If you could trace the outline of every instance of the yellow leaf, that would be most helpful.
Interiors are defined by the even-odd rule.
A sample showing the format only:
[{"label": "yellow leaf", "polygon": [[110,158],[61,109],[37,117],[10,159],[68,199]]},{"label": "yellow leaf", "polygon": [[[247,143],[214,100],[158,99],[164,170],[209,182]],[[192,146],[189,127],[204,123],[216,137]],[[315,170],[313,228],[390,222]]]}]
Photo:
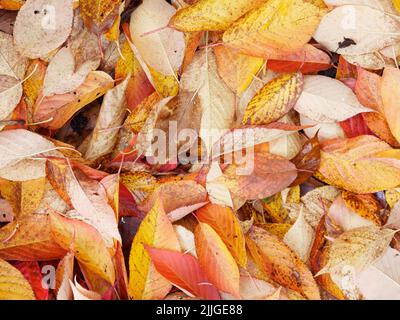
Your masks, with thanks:
[{"label": "yellow leaf", "polygon": [[240,276],[238,267],[227,247],[212,227],[205,223],[199,223],[195,231],[195,236],[196,250],[201,268],[207,274],[207,279],[220,290],[231,294],[240,298],[239,287]]},{"label": "yellow leaf", "polygon": [[323,176],[326,181],[333,185],[355,193],[372,193],[397,187],[400,183],[400,160],[398,159],[400,151],[391,148],[388,144],[373,136],[360,136],[352,139],[337,139],[326,141],[321,144],[321,163],[319,171]]},{"label": "yellow leaf", "polygon": [[286,220],[288,216],[288,212],[284,206],[283,207],[283,203],[281,193],[279,193],[269,198],[262,201],[263,208],[264,208],[266,212],[265,213],[269,219],[270,220],[275,223],[284,223]]},{"label": "yellow leaf", "polygon": [[290,224],[280,223],[267,223],[258,225],[260,227],[264,229],[270,233],[276,236],[281,240],[283,240],[284,237],[289,230],[290,230],[291,226]]},{"label": "yellow leaf", "polygon": [[242,123],[248,125],[256,125],[267,124],[279,120],[293,108],[301,94],[303,86],[303,75],[299,72],[292,74],[284,74],[279,76],[266,84],[254,97],[247,106]]},{"label": "yellow leaf", "polygon": [[249,87],[257,73],[263,65],[264,61],[262,58],[253,57],[248,55],[242,54],[224,46],[219,46],[214,49],[219,74],[232,91],[236,92],[237,95],[241,95]]},{"label": "yellow leaf", "polygon": [[19,216],[25,215],[29,215],[35,213],[36,209],[39,207],[42,200],[45,192],[46,183],[46,179],[47,178],[43,177],[35,180],[25,181],[21,182],[21,188],[20,195],[21,207]]},{"label": "yellow leaf", "polygon": [[154,85],[155,88],[159,95],[166,98],[166,97],[170,97],[175,96],[178,94],[179,90],[179,84],[176,79],[177,79],[177,76],[171,75],[164,75],[149,66],[148,67],[151,74]]},{"label": "yellow leaf", "polygon": [[185,32],[190,32],[207,30],[212,31],[224,31],[236,20],[249,11],[255,8],[267,0],[237,0],[233,1],[229,0],[199,0],[194,4],[178,11],[172,18],[169,24],[172,27]]},{"label": "yellow leaf", "polygon": [[128,291],[131,298],[137,300],[163,299],[167,295],[171,288],[171,284],[157,272],[151,260],[150,256],[144,246],[145,245],[161,249],[176,251],[180,251],[180,244],[172,225],[159,202],[156,202],[154,206],[146,216],[142,222],[132,244],[130,255],[129,264],[130,268],[129,287]]},{"label": "yellow leaf", "polygon": [[288,52],[300,50],[304,45],[308,43],[318,26],[322,17],[327,10],[322,6],[306,0],[271,0],[266,2],[259,7],[251,11],[231,25],[224,34],[223,40],[226,45],[239,49],[245,53],[257,56],[268,58],[268,55],[278,50]]},{"label": "yellow leaf", "polygon": [[400,13],[400,0],[392,0],[394,6],[398,13]]},{"label": "yellow leaf", "polygon": [[30,104],[30,106],[34,106],[37,98],[41,90],[43,85],[46,72],[46,65],[40,60],[33,60],[28,67],[26,73],[27,75],[32,74],[23,84],[24,93],[27,98],[27,100]]},{"label": "yellow leaf", "polygon": [[80,11],[81,15],[87,28],[92,32],[98,35],[100,35],[106,30],[111,28],[117,15],[118,15],[121,2],[120,0],[79,0]]},{"label": "yellow leaf", "polygon": [[396,203],[400,201],[400,190],[398,189],[391,189],[386,191],[386,200],[389,206],[392,208],[394,207]]},{"label": "yellow leaf", "polygon": [[4,260],[0,259],[0,300],[35,300],[35,296],[33,291],[28,281],[24,277],[20,271]]},{"label": "yellow leaf", "polygon": [[105,34],[106,39],[110,41],[110,42],[114,41],[118,41],[120,34],[120,27],[121,17],[122,16],[118,15],[115,20],[112,26]]}]

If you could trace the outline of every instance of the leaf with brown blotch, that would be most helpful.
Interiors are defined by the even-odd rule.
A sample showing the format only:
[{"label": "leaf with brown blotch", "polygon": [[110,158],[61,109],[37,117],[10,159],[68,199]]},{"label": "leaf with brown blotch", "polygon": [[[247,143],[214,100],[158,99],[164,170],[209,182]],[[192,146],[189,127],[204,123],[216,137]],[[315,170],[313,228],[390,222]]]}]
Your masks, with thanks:
[{"label": "leaf with brown blotch", "polygon": [[36,214],[22,217],[17,221],[11,223],[0,229],[0,258],[8,260],[27,261],[47,261],[62,258],[66,252],[63,248],[59,246],[52,235],[50,227],[50,220],[48,216]]},{"label": "leaf with brown blotch", "polygon": [[284,74],[277,77],[268,83],[255,95],[246,108],[242,124],[247,125],[257,125],[268,124],[278,120],[290,111],[294,107],[302,92],[303,86],[303,77],[301,73],[297,72],[292,74]]},{"label": "leaf with brown blotch", "polygon": [[[73,14],[73,0],[27,0],[19,11],[15,22],[14,31],[14,37],[15,43],[21,53],[26,56],[32,59],[44,57],[52,51],[56,49],[66,41],[72,30]],[[53,18],[57,15],[57,19]],[[52,17],[47,17],[52,14]],[[53,31],[51,33],[49,29]]]},{"label": "leaf with brown blotch", "polygon": [[235,22],[225,31],[223,38],[224,44],[238,49],[247,54],[268,58],[271,53],[275,53],[279,50],[289,53],[294,52],[302,48],[311,38],[318,26],[322,17],[326,12],[326,6],[321,2],[316,2],[301,0],[275,0],[265,2],[257,8],[251,11]]},{"label": "leaf with brown blotch", "polygon": [[205,273],[210,282],[214,285],[221,291],[240,297],[239,286],[240,276],[238,267],[227,247],[214,229],[206,223],[200,222],[196,228],[195,233],[195,238],[196,250],[198,257],[200,266]]},{"label": "leaf with brown blotch", "polygon": [[320,161],[321,157],[319,140],[317,136],[309,140],[303,145],[302,149],[298,155],[295,158],[291,160],[298,170],[298,175],[295,181],[290,185],[293,186],[300,185],[309,179],[318,169],[320,165]]},{"label": "leaf with brown blotch", "polygon": [[35,300],[35,296],[29,283],[24,277],[22,273],[16,268],[4,260],[0,259],[0,300]]},{"label": "leaf with brown blotch", "polygon": [[111,254],[100,234],[96,229],[83,221],[66,218],[53,211],[50,215],[51,232],[58,244],[67,251],[68,250],[72,249],[77,260],[83,264],[87,268],[107,281],[111,284],[113,284],[115,280],[115,272]]},{"label": "leaf with brown blotch", "polygon": [[340,273],[342,268],[351,266],[357,273],[362,271],[380,258],[386,251],[396,232],[390,229],[381,228],[376,226],[370,226],[368,227],[363,227],[350,230],[342,234],[329,245],[328,257],[326,265],[318,273],[318,275],[329,273]]},{"label": "leaf with brown blotch", "polygon": [[[358,55],[377,51],[393,44],[399,40],[398,29],[398,22],[395,17],[381,10],[376,9],[366,5],[355,5],[355,2],[347,1],[344,6],[337,7],[324,16],[319,26],[314,35],[315,40],[331,51],[341,54]],[[358,18],[349,23],[345,22],[348,17],[349,12]],[[350,43],[345,43],[347,38]]]},{"label": "leaf with brown blotch", "polygon": [[100,37],[102,33],[103,33],[112,27],[113,23],[119,12],[119,7],[121,2],[118,0],[82,0],[84,1],[79,1],[80,11],[83,19],[87,28],[98,36]]},{"label": "leaf with brown blotch", "polygon": [[130,269],[129,282],[129,296],[133,299],[141,299],[145,300],[152,299],[163,299],[168,293],[172,286],[168,280],[156,271],[156,267],[152,262],[151,258],[145,246],[150,246],[162,249],[180,251],[180,244],[171,222],[169,220],[160,201],[157,201],[141,223],[139,229],[134,237],[130,253],[129,265]]},{"label": "leaf with brown blotch", "polygon": [[271,235],[266,231],[257,227],[252,227],[249,233],[246,237],[246,243],[257,265],[273,279],[276,283],[300,293],[305,297],[311,300],[320,300],[320,294],[319,289],[309,269],[291,249],[275,236]]},{"label": "leaf with brown blotch", "polygon": [[108,74],[100,71],[92,71],[87,77],[84,83],[74,91],[69,93],[47,97],[43,97],[42,92],[38,97],[35,105],[33,119],[36,122],[43,122],[40,126],[54,130],[59,129],[69,121],[75,113],[93,101],[106,93],[106,91],[113,87],[114,82]]},{"label": "leaf with brown blotch", "polygon": [[238,0],[233,3],[228,0],[200,0],[189,6],[178,11],[171,19],[169,26],[185,32],[204,31],[224,31],[236,20],[249,11],[255,8],[264,2],[264,0],[257,0],[253,1],[245,0]]},{"label": "leaf with brown blotch", "polygon": [[326,141],[321,144],[321,164],[318,172],[333,185],[355,193],[371,193],[393,188],[400,184],[400,163],[398,150],[392,149],[389,145],[375,137],[371,136],[360,136],[352,139],[335,139]]},{"label": "leaf with brown blotch", "polygon": [[247,200],[263,199],[275,194],[289,186],[297,178],[297,170],[294,164],[282,157],[266,153],[246,154],[241,160],[241,164],[232,164],[225,170],[223,175],[219,180],[229,188],[230,192],[234,195]]},{"label": "leaf with brown blotch", "polygon": [[156,269],[161,275],[177,287],[185,291],[185,293],[208,300],[221,300],[217,289],[211,284],[209,282],[202,270],[197,260],[192,256],[188,254],[162,249],[158,249],[147,246],[147,251],[148,251]]},{"label": "leaf with brown blotch", "polygon": [[245,246],[245,241],[244,234],[241,227],[239,219],[231,208],[213,204],[208,204],[202,208],[201,208],[196,211],[196,216],[198,220],[211,226],[218,234],[229,250],[236,261],[240,266],[245,267],[247,263],[247,256]]}]

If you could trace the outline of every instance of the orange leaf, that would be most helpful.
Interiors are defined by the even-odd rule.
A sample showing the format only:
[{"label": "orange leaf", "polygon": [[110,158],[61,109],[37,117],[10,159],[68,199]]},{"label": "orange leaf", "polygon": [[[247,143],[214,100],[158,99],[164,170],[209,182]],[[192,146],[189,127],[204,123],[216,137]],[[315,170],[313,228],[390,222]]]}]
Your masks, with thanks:
[{"label": "orange leaf", "polygon": [[64,256],[66,251],[57,244],[51,233],[49,216],[45,215],[36,214],[23,217],[18,220],[11,223],[0,229],[0,258],[8,260],[27,261],[47,261],[61,258]]},{"label": "orange leaf", "polygon": [[205,223],[199,223],[195,231],[195,238],[196,250],[199,260],[200,265],[209,280],[220,290],[231,294],[237,297],[240,297],[239,286],[240,277],[238,267],[228,249],[221,239],[211,226]]},{"label": "orange leaf", "polygon": [[173,251],[157,249],[149,247],[146,247],[158,272],[172,283],[181,289],[195,296],[208,300],[219,300],[220,298],[219,294],[216,288],[210,283],[201,269],[199,263],[192,255]]},{"label": "orange leaf", "polygon": [[211,226],[219,235],[239,265],[245,267],[247,263],[247,258],[245,246],[245,241],[243,232],[241,228],[240,222],[236,215],[230,207],[224,207],[214,204],[208,204],[205,206],[197,210],[196,215],[198,220]]},{"label": "orange leaf", "polygon": [[52,212],[50,215],[50,223],[52,233],[58,244],[66,250],[72,249],[76,258],[87,268],[94,273],[100,276],[111,284],[113,284],[115,280],[115,271],[111,255],[107,248],[105,243],[98,231],[90,225],[80,220],[66,218],[56,213]]},{"label": "orange leaf", "polygon": [[282,53],[278,52],[270,55],[268,59],[267,68],[280,73],[291,73],[300,71],[304,74],[316,72],[329,69],[331,66],[331,59],[328,54],[323,51],[316,48],[313,45],[307,44],[301,49],[293,53]]}]

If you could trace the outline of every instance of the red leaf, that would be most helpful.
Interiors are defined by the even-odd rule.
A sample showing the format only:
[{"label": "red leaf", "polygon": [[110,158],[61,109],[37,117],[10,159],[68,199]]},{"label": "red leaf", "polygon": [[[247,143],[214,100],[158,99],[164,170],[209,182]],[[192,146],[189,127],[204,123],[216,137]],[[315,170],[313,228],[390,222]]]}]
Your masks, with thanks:
[{"label": "red leaf", "polygon": [[197,260],[191,255],[173,251],[156,249],[146,246],[146,249],[149,253],[157,271],[174,285],[198,297],[208,300],[221,300],[217,290],[208,280],[201,269]]},{"label": "red leaf", "polygon": [[49,290],[42,285],[42,275],[40,267],[37,261],[33,262],[17,262],[13,265],[23,274],[26,279],[30,284],[37,300],[48,300],[49,296]]},{"label": "red leaf", "polygon": [[363,135],[373,135],[366,123],[362,114],[359,114],[355,116],[342,122],[340,122],[340,124],[345,133],[347,137],[348,138],[352,138],[357,137]]}]

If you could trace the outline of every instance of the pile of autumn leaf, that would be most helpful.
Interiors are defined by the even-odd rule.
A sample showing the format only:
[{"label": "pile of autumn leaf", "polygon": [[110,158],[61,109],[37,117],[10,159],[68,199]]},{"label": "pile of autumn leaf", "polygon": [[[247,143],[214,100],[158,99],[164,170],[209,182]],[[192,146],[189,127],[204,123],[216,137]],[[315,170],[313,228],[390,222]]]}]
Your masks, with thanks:
[{"label": "pile of autumn leaf", "polygon": [[[400,74],[397,58],[400,52],[400,2],[392,0],[163,0],[0,0],[0,95],[0,299],[247,299],[400,299],[400,238],[396,233],[400,227]],[[156,128],[165,131],[168,143],[177,142],[168,129],[175,122],[179,133],[187,128],[197,133],[201,143],[193,145],[209,161],[181,163],[173,156],[158,164],[150,150]],[[224,161],[236,153],[244,154],[244,161]],[[255,167],[245,175],[237,173],[251,163]],[[193,146],[179,142],[181,155]],[[224,147],[220,153],[212,153],[216,144]]]}]

